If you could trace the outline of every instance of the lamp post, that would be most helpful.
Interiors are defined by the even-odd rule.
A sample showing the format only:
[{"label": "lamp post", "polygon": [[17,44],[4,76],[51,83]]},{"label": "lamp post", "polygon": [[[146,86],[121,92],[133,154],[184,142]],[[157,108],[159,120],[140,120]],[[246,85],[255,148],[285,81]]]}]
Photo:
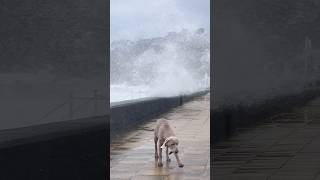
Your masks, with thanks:
[{"label": "lamp post", "polygon": [[306,35],[305,40],[304,55],[304,60],[305,66],[304,73],[305,79],[305,83],[308,84],[309,78],[309,68],[310,58],[312,46],[311,40]]}]

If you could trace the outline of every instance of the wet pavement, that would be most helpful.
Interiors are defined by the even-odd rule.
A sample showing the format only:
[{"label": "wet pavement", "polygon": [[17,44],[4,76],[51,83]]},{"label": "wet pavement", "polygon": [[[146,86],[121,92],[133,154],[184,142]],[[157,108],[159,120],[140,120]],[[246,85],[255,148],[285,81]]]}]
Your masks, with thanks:
[{"label": "wet pavement", "polygon": [[291,112],[279,114],[268,119],[267,121],[256,126],[240,130],[237,135],[226,141],[214,145],[213,154],[213,179],[218,180],[320,180],[320,99],[315,99],[303,107],[298,108]]},{"label": "wet pavement", "polygon": [[165,151],[163,151],[164,167],[157,167],[154,156],[154,150],[153,131],[154,130],[156,118],[147,123],[140,126],[136,131],[130,132],[122,138],[113,141],[110,148],[111,159],[110,164],[110,178],[113,180],[210,180],[210,99],[209,94],[207,96],[200,97],[181,106],[176,108],[164,115],[168,119],[170,124],[179,140],[179,150],[180,158],[185,167],[179,169],[174,155],[170,155],[171,162],[167,163],[165,161]]}]

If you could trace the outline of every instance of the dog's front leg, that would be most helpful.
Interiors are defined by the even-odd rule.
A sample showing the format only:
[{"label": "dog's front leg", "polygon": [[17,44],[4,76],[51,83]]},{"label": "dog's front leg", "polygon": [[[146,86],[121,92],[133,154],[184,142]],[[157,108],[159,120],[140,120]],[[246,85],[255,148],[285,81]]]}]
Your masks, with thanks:
[{"label": "dog's front leg", "polygon": [[168,147],[166,147],[166,158],[167,162],[170,162],[171,161],[169,157]]},{"label": "dog's front leg", "polygon": [[155,149],[155,159],[158,160],[158,156],[157,145],[158,139],[155,135],[154,139]]},{"label": "dog's front leg", "polygon": [[158,166],[161,167],[163,166],[162,161],[162,153],[161,144],[159,138],[158,139],[157,145],[158,155]]},{"label": "dog's front leg", "polygon": [[177,160],[179,168],[180,167],[184,167],[184,164],[182,164],[179,158],[178,153],[175,153],[176,160]]}]

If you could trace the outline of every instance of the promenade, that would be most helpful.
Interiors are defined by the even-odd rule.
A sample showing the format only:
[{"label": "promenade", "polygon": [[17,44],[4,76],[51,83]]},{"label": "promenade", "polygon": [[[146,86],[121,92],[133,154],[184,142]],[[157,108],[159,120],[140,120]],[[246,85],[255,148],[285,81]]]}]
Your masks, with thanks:
[{"label": "promenade", "polygon": [[[111,161],[110,164],[110,178],[113,180],[210,180],[210,95],[208,94],[204,96],[196,98],[182,106],[178,107],[163,115],[169,120],[170,124],[179,140],[179,150],[180,158],[184,164],[184,168],[179,168],[174,156],[170,154],[171,162],[166,163],[164,158],[164,167],[157,167],[154,156],[154,134],[153,130],[157,119],[153,119],[137,128],[136,130],[129,132],[121,138],[113,141],[110,148]],[[163,151],[163,155],[165,155],[165,151]]]}]

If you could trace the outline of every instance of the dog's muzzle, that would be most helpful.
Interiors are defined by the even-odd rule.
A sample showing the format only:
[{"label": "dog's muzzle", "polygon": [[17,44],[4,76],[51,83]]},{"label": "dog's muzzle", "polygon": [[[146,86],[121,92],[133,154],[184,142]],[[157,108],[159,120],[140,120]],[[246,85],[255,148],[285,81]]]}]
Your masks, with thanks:
[{"label": "dog's muzzle", "polygon": [[177,154],[179,151],[178,150],[174,152],[172,151],[169,152],[169,155],[173,153]]}]

